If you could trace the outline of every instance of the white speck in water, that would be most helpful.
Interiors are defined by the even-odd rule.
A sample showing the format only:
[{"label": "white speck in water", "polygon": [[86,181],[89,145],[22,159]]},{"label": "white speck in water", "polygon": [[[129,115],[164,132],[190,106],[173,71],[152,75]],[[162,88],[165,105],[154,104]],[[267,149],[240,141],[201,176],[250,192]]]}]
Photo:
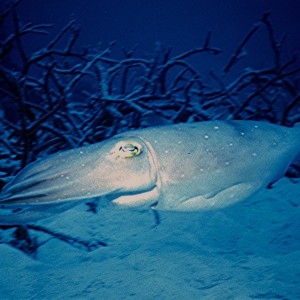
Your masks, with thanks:
[{"label": "white speck in water", "polygon": [[229,147],[230,145],[232,148],[233,144],[234,143],[229,143]]},{"label": "white speck in water", "polygon": [[82,150],[78,153],[83,154],[84,152]]},{"label": "white speck in water", "polygon": [[210,152],[210,149],[208,148],[204,149],[207,151],[205,152]]},{"label": "white speck in water", "polygon": [[225,163],[225,165],[229,166],[227,165],[231,164],[227,161]]},{"label": "white speck in water", "polygon": [[66,176],[66,179],[69,180],[71,178],[68,176]]},{"label": "white speck in water", "polygon": [[273,146],[277,146],[277,142],[274,141],[272,144]]},{"label": "white speck in water", "polygon": [[200,168],[200,171],[203,172],[205,170],[202,168]]},{"label": "white speck in water", "polygon": [[208,135],[204,135],[204,138],[207,139],[210,137]]},{"label": "white speck in water", "polygon": [[165,150],[166,155],[168,153],[170,152],[167,150]]},{"label": "white speck in water", "polygon": [[62,174],[59,176],[63,178],[64,176],[64,174]]},{"label": "white speck in water", "polygon": [[183,141],[178,141],[178,144],[181,144],[182,142]]},{"label": "white speck in water", "polygon": [[254,125],[254,128],[258,128],[259,126],[258,125]]},{"label": "white speck in water", "polygon": [[246,134],[243,132],[239,133],[243,136]]},{"label": "white speck in water", "polygon": [[185,174],[183,174],[182,173],[181,178],[184,178],[185,176]]},{"label": "white speck in water", "polygon": [[155,140],[154,142],[156,145],[157,141],[157,140]]},{"label": "white speck in water", "polygon": [[214,126],[214,129],[217,130],[219,129],[219,126]]},{"label": "white speck in water", "polygon": [[257,155],[258,154],[254,152],[253,154],[252,152],[252,156],[256,157]]},{"label": "white speck in water", "polygon": [[91,195],[91,192],[88,192],[87,195]]},{"label": "white speck in water", "polygon": [[85,166],[84,162],[83,164],[81,164],[82,167],[86,167]]}]

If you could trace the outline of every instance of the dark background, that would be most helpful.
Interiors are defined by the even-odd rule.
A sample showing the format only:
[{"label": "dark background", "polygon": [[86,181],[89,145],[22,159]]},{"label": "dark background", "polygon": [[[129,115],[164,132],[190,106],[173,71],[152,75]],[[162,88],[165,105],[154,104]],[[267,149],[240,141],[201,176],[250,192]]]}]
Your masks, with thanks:
[{"label": "dark background", "polygon": [[[56,25],[50,30],[52,35],[56,33],[73,17],[80,23],[81,34],[77,47],[90,46],[94,47],[101,43],[104,49],[110,42],[117,40],[117,44],[114,51],[121,51],[123,47],[128,50],[138,44],[136,55],[143,55],[153,51],[157,42],[167,46],[172,46],[174,54],[180,53],[202,45],[208,30],[212,31],[212,44],[222,49],[224,53],[216,59],[211,60],[204,55],[200,57],[200,67],[214,69],[223,66],[225,62],[241,40],[252,27],[261,17],[264,12],[270,11],[276,38],[281,39],[286,33],[285,55],[290,56],[300,49],[299,31],[300,27],[300,0],[253,0],[249,1],[233,0],[212,0],[208,1],[198,0],[138,0],[37,0],[24,0],[16,7],[21,19],[25,22],[42,23],[50,23]],[[245,61],[245,66],[249,65],[260,68],[268,64],[270,52],[267,33],[262,32],[246,47],[249,61]],[[49,41],[49,37],[37,37],[28,41],[25,45],[29,52]]]}]

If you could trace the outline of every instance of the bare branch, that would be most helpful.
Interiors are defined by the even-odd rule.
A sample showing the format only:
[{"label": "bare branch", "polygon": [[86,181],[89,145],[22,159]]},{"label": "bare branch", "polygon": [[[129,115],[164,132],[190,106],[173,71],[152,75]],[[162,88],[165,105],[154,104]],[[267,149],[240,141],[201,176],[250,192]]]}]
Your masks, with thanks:
[{"label": "bare branch", "polygon": [[226,73],[228,73],[231,69],[239,60],[240,55],[242,52],[245,46],[251,38],[258,30],[261,26],[260,22],[254,25],[254,26],[242,41],[238,46],[236,50],[232,56],[231,57],[229,61],[224,68],[223,72]]}]

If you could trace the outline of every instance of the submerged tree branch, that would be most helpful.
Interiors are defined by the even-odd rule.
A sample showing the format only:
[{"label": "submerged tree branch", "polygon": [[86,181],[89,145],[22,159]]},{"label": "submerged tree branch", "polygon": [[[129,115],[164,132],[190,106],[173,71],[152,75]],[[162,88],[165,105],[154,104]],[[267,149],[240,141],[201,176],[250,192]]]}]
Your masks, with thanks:
[{"label": "submerged tree branch", "polygon": [[[0,68],[0,112],[3,116],[2,125],[6,131],[5,142],[0,145],[7,151],[15,150],[15,169],[6,173],[14,174],[33,159],[50,153],[57,150],[99,141],[127,128],[178,122],[185,122],[214,119],[228,119],[237,118],[265,120],[291,125],[299,109],[299,70],[296,58],[285,61],[275,35],[268,13],[264,14],[259,23],[255,24],[238,45],[222,71],[203,75],[194,64],[195,55],[207,54],[222,55],[222,49],[210,45],[212,35],[209,31],[202,45],[173,56],[171,47],[165,48],[158,44],[152,55],[135,56],[135,47],[129,51],[123,51],[124,57],[113,57],[111,53],[117,42],[113,42],[103,49],[89,48],[79,51],[74,47],[80,33],[78,23],[72,19],[56,36],[49,38],[49,42],[33,53],[26,53],[22,41],[25,36],[33,36],[38,33],[50,35],[51,26],[46,24],[34,25],[28,23],[22,26],[16,11],[17,4],[21,1],[14,1],[2,15],[3,22],[14,21],[15,28],[7,34],[0,46],[0,59],[4,62]],[[274,65],[261,69],[250,68],[238,69],[238,62],[244,50],[264,25],[266,29],[274,61]],[[17,54],[22,60],[12,63],[11,58]],[[237,74],[233,78],[231,72],[235,65]]]}]

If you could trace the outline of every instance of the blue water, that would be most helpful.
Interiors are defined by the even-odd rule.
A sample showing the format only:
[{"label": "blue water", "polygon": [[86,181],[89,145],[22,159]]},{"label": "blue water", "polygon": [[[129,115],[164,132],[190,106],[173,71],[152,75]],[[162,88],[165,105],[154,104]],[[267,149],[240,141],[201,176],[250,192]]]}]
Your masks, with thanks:
[{"label": "blue water", "polygon": [[[58,151],[98,142],[128,129],[183,122],[203,121],[213,119],[253,119],[291,126],[300,121],[299,80],[300,66],[296,56],[299,52],[300,6],[298,0],[230,1],[179,1],[62,0],[23,0],[13,2],[1,1],[0,11],[5,12],[0,19],[0,177],[0,189],[30,162]],[[297,179],[283,178],[277,182],[272,189],[264,189],[254,197],[225,209],[189,214],[166,212],[155,214],[150,210],[117,210],[112,207],[98,207],[94,202],[86,203],[50,218],[22,226],[0,226],[0,299],[227,299],[299,299],[299,255],[300,247],[299,224],[299,162],[286,174]],[[251,31],[254,35],[243,45],[243,40]],[[205,51],[183,56],[190,51]]]}]

